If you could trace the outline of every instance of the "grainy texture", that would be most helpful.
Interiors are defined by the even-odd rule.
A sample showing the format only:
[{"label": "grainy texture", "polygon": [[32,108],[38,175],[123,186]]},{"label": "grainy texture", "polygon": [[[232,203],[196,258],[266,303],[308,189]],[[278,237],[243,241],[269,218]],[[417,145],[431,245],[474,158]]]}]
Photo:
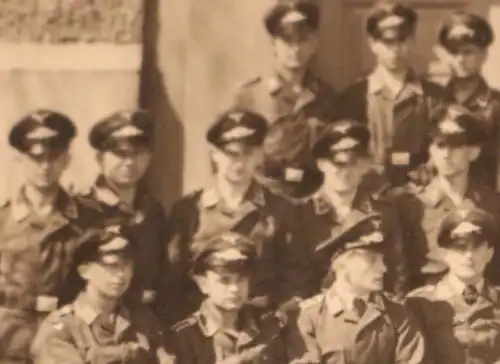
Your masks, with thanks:
[{"label": "grainy texture", "polygon": [[83,42],[87,43],[102,42],[122,44],[140,43],[142,36],[143,0],[0,0],[0,41],[16,43],[23,42],[50,43],[70,43]]}]

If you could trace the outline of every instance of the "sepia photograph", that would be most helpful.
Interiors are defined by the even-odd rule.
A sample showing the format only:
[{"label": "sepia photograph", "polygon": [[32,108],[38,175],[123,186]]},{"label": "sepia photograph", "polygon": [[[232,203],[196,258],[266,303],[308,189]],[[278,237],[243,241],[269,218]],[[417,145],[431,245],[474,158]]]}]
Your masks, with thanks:
[{"label": "sepia photograph", "polygon": [[500,0],[0,0],[0,163],[5,177],[0,179],[0,364],[500,364]]}]

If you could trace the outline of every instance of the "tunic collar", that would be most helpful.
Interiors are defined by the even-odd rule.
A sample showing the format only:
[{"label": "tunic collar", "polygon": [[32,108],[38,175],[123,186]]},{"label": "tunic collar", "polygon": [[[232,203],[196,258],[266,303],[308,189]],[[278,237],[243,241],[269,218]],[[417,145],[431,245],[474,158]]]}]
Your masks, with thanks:
[{"label": "tunic collar", "polygon": [[[202,191],[201,200],[202,206],[207,209],[212,208],[216,206],[222,201],[222,197],[217,186],[215,184],[206,188]],[[243,201],[249,201],[258,206],[265,206],[265,197],[263,187],[256,182],[254,180],[245,194]]]},{"label": "tunic collar", "polygon": [[[381,92],[388,87],[387,85],[383,71],[380,68],[376,68],[368,77],[368,94],[377,94]],[[403,89],[410,91],[410,94],[415,94],[421,96],[424,94],[423,88],[421,83],[414,71],[410,69],[408,73],[406,82]]]}]

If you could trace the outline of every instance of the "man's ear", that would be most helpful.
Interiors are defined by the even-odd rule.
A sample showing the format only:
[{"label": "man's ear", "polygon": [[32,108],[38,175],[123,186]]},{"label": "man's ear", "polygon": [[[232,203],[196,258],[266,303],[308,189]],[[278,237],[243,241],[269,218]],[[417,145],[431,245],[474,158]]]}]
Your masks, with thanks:
[{"label": "man's ear", "polygon": [[86,281],[88,280],[88,276],[89,268],[90,268],[89,263],[82,263],[84,264],[80,264],[77,268],[78,273],[82,279]]},{"label": "man's ear", "polygon": [[473,147],[469,147],[469,159],[471,162],[476,160],[479,156],[481,152],[481,148],[478,146],[471,146]]}]

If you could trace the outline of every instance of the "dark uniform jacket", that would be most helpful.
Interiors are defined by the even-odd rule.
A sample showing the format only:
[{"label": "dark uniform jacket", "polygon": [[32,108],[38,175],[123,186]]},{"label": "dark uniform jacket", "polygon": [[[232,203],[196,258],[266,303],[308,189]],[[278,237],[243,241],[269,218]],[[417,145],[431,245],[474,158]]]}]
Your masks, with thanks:
[{"label": "dark uniform jacket", "polygon": [[255,182],[250,188],[242,204],[234,212],[226,205],[215,187],[209,187],[186,196],[174,204],[169,217],[167,246],[169,251],[168,257],[172,270],[164,291],[175,301],[164,305],[166,310],[172,311],[167,316],[173,315],[172,319],[179,321],[198,308],[202,299],[201,294],[190,277],[191,261],[191,247],[194,241],[202,241],[222,232],[233,231],[248,237],[257,244],[258,260],[251,276],[250,295],[256,301],[272,305],[290,298],[296,294],[296,283],[303,271],[302,257],[296,248],[293,218],[293,210],[288,202],[270,192]]},{"label": "dark uniform jacket", "polygon": [[57,308],[64,289],[64,282],[69,271],[70,259],[74,239],[79,233],[72,222],[79,216],[79,208],[73,199],[60,188],[53,210],[43,217],[34,213],[21,188],[21,193],[15,198],[5,203],[0,209],[0,361],[24,362],[29,359],[29,347],[40,322],[49,313]]},{"label": "dark uniform jacket", "polygon": [[166,218],[164,210],[160,203],[142,190],[138,190],[133,207],[128,206],[123,203],[112,189],[108,187],[103,177],[100,176],[88,194],[79,197],[79,201],[83,208],[83,217],[79,222],[82,229],[91,226],[97,226],[111,222],[127,225],[133,242],[137,245],[135,256],[135,276],[130,291],[131,300],[150,305],[154,303],[164,270],[168,268],[163,266],[165,251],[165,230]]},{"label": "dark uniform jacket", "polygon": [[376,294],[369,300],[365,313],[360,317],[354,313],[343,309],[340,299],[334,292],[328,291],[304,301],[295,326],[290,328],[286,344],[289,355],[290,363],[297,364],[307,363],[330,364],[348,364],[403,363],[407,364],[427,362],[424,344],[424,338],[411,314],[402,304],[385,294]]},{"label": "dark uniform jacket", "polygon": [[[495,190],[500,191],[499,167],[500,159],[500,92],[489,87],[485,80],[481,79],[477,89],[468,97],[460,103],[474,113],[481,122],[487,136],[487,139],[482,146],[482,152],[478,159],[472,163],[470,173],[471,177],[479,184]],[[459,101],[454,96],[454,83],[452,79],[447,86],[446,90],[450,100],[455,102]]]},{"label": "dark uniform jacket", "polygon": [[176,359],[183,364],[248,363],[260,364],[269,363],[277,364],[286,363],[286,353],[280,334],[283,323],[273,314],[263,313],[261,309],[246,305],[240,312],[240,329],[236,331],[225,331],[221,329],[207,304],[203,303],[200,309],[191,316],[174,326],[173,331]]},{"label": "dark uniform jacket", "polygon": [[32,346],[33,362],[41,364],[86,364],[155,363],[162,364],[173,363],[173,357],[167,353],[163,343],[164,339],[152,314],[145,310],[133,311],[122,305],[117,313],[113,325],[106,325],[101,316],[88,304],[83,296],[79,296],[74,303],[63,307],[49,316],[41,326]]},{"label": "dark uniform jacket", "polygon": [[316,247],[325,241],[333,239],[358,220],[360,216],[373,212],[378,212],[382,218],[381,230],[384,234],[385,250],[385,260],[388,270],[386,276],[385,289],[394,293],[403,298],[408,290],[408,278],[407,255],[404,251],[405,247],[396,204],[388,197],[382,195],[365,185],[372,183],[366,178],[359,187],[353,202],[353,208],[349,215],[342,219],[338,215],[334,207],[320,191],[304,204],[296,207],[297,223],[301,226],[299,239],[304,250],[303,256],[308,257],[310,267],[302,272],[300,284],[304,291],[303,298],[319,293],[322,286],[329,283],[325,281],[331,264],[331,257],[315,252]]},{"label": "dark uniform jacket", "polygon": [[[443,191],[437,177],[424,188],[413,194],[408,193],[401,195],[398,199],[401,220],[404,231],[409,263],[411,288],[415,288],[430,283],[434,283],[443,276],[447,269],[441,259],[437,242],[437,234],[439,226],[443,218],[457,207]],[[493,191],[470,183],[462,207],[465,208],[474,206],[490,212],[496,219],[500,219],[500,195]],[[494,284],[500,282],[499,252],[496,252],[487,272],[488,276]]]},{"label": "dark uniform jacket", "polygon": [[[312,147],[325,124],[335,119],[337,112],[337,94],[331,86],[311,74],[307,75],[304,87],[300,90],[294,90],[276,73],[275,75],[255,78],[241,87],[236,96],[234,103],[235,107],[259,113],[269,121],[270,129],[264,145],[265,157],[263,174],[268,176],[268,172],[285,165],[315,166],[312,156]],[[279,184],[270,182],[270,186],[275,187],[279,193]]]},{"label": "dark uniform jacket", "polygon": [[485,282],[477,302],[470,306],[466,304],[461,293],[446,278],[436,284],[419,288],[409,295],[407,303],[420,321],[426,340],[427,348],[435,363],[446,364],[458,364],[473,363],[477,364],[496,363],[500,361],[500,297],[498,289]]},{"label": "dark uniform jacket", "polygon": [[407,83],[395,99],[388,94],[383,77],[379,72],[374,71],[371,75],[353,84],[344,91],[340,97],[341,113],[343,117],[350,118],[367,124],[371,134],[371,150],[377,164],[384,167],[389,180],[394,187],[406,183],[408,173],[427,161],[428,157],[428,147],[430,143],[430,135],[431,115],[444,100],[444,93],[441,87],[418,77],[411,71]]}]

